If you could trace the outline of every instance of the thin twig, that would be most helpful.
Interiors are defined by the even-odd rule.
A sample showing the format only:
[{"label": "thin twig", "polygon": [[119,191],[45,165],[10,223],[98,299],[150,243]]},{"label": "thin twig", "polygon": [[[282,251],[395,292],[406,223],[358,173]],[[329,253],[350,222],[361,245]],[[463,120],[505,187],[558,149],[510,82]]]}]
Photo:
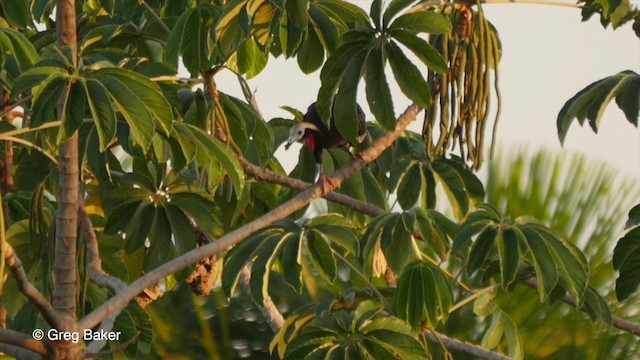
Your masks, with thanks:
[{"label": "thin twig", "polygon": [[[634,323],[616,316],[612,314],[612,325],[617,328],[621,330],[625,331],[638,337],[640,337],[640,324]],[[536,277],[530,277],[521,281],[521,283],[533,289],[538,289],[538,281]],[[572,297],[568,295],[564,295],[560,300],[561,301],[572,306],[572,307],[577,308],[577,302]],[[578,309],[586,313],[586,308],[581,307]]]},{"label": "thin twig", "polygon": [[46,150],[37,145],[36,145],[29,141],[20,138],[14,137],[4,136],[3,140],[6,141],[10,141],[21,144],[34,149],[38,151],[43,155],[49,159],[55,164],[58,164],[58,160],[53,156]]},{"label": "thin twig", "polygon": [[34,128],[23,128],[11,131],[5,132],[0,134],[0,140],[6,140],[15,136],[37,131],[56,127],[60,127],[62,123],[61,121],[51,121],[53,122],[48,122]]}]

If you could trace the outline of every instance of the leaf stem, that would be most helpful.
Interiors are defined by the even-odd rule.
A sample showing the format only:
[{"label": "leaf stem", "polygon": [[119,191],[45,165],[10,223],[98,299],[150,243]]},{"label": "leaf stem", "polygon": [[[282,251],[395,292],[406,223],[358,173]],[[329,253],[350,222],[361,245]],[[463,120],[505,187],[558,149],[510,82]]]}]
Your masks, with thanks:
[{"label": "leaf stem", "polygon": [[449,310],[449,314],[450,314],[459,309],[470,302],[485,294],[493,291],[497,289],[501,285],[497,284],[494,284],[494,285],[478,290],[468,297],[453,305]]}]

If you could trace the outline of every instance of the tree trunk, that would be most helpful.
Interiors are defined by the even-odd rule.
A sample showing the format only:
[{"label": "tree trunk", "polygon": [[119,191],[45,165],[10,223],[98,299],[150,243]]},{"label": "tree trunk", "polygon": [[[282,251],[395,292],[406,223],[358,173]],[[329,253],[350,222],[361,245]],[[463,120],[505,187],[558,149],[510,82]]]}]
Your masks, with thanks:
[{"label": "tree trunk", "polygon": [[[53,272],[53,295],[52,304],[54,308],[63,317],[66,328],[57,330],[76,332],[76,320],[77,262],[76,255],[79,176],[78,157],[78,135],[76,131],[67,141],[60,145],[58,158],[59,166],[59,192],[56,225],[55,250]],[[77,38],[75,4],[75,0],[56,0],[56,8],[58,44],[71,48],[74,66],[77,66]],[[81,340],[75,343],[68,341],[62,341],[51,344],[52,358],[61,359],[83,359]],[[58,120],[62,119],[64,108],[64,104],[67,100],[68,90],[61,97],[58,103]]]}]

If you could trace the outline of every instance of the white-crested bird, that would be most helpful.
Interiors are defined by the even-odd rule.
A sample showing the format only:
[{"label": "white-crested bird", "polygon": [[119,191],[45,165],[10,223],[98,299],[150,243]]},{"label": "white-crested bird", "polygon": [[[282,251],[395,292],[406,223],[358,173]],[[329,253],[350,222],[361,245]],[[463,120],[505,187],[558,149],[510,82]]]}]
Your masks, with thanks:
[{"label": "white-crested bird", "polygon": [[[338,131],[335,121],[335,117],[332,116],[330,120],[330,129],[323,123],[317,111],[315,102],[309,106],[309,108],[303,118],[303,122],[297,124],[291,128],[289,138],[284,148],[287,149],[295,142],[303,142],[314,155],[319,174],[319,179],[322,183],[323,191],[327,190],[325,185],[329,179],[323,174],[322,163],[322,153],[323,149],[342,148],[350,154],[349,148],[355,145],[346,140],[342,134]],[[365,130],[365,115],[360,106],[357,104],[357,118],[353,120],[358,122],[358,135],[357,140],[360,144],[366,135]]]}]

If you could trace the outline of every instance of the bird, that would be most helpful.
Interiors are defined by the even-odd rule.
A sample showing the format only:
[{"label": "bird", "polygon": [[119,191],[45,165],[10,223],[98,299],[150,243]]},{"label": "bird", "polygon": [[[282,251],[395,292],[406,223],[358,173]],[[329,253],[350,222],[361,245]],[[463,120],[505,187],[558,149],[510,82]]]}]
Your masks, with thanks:
[{"label": "bird", "polygon": [[[314,102],[308,108],[302,122],[297,124],[290,129],[290,135],[285,145],[285,151],[295,142],[303,142],[309,150],[313,153],[319,175],[319,182],[321,182],[323,192],[326,192],[326,186],[330,184],[332,188],[336,188],[323,173],[322,162],[322,153],[324,149],[339,148],[343,148],[352,156],[348,149],[357,144],[352,144],[338,131],[333,114],[330,120],[330,129],[323,123],[317,111],[316,103]],[[357,142],[360,143],[364,140],[366,134],[365,129],[365,114],[360,106],[356,103],[357,118],[353,120],[358,122]]]}]

